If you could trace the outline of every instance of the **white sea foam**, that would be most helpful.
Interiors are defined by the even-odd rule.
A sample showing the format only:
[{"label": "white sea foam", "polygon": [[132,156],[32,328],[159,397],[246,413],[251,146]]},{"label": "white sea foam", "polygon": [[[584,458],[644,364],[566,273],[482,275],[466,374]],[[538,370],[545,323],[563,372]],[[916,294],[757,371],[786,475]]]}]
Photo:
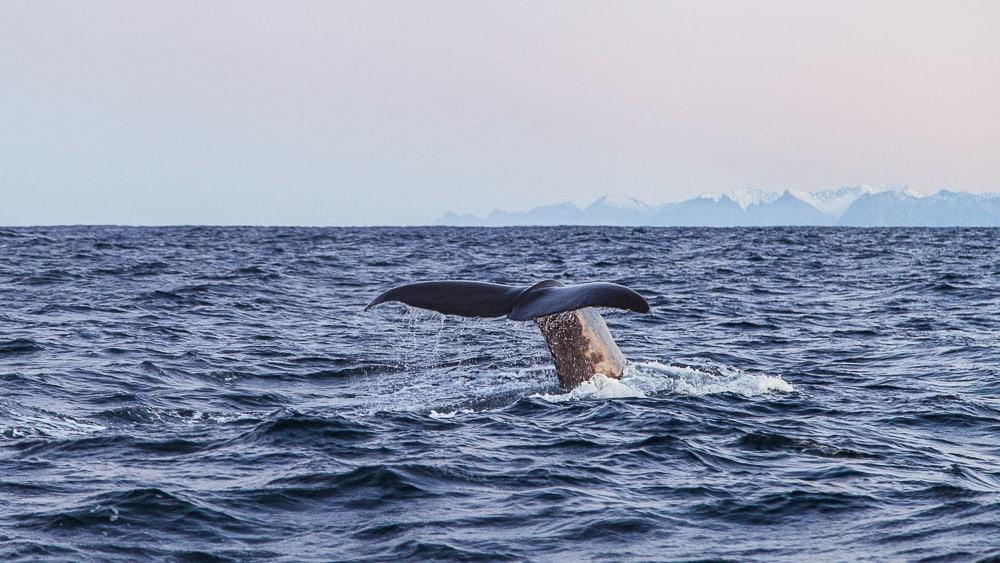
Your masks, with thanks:
[{"label": "white sea foam", "polygon": [[431,410],[429,417],[433,419],[450,419],[454,417],[459,414],[467,414],[477,412],[472,409],[458,409],[453,411],[447,411],[439,412],[435,410]]},{"label": "white sea foam", "polygon": [[644,392],[623,382],[606,376],[602,374],[596,374],[592,378],[566,393],[558,394],[535,394],[531,396],[551,402],[561,402],[584,399],[607,399],[640,398],[647,396]]},{"label": "white sea foam", "polygon": [[732,393],[748,396],[754,396],[772,393],[789,393],[794,391],[794,387],[779,376],[756,374],[748,374],[734,368],[721,368],[717,374],[690,367],[669,365],[658,362],[640,362],[627,365],[622,382],[647,393],[664,392],[692,395],[703,395],[725,393]]},{"label": "white sea foam", "polygon": [[4,424],[0,425],[0,438],[17,439],[35,436],[41,436],[57,438],[69,438],[98,432],[108,429],[103,425],[35,407],[25,406],[11,402],[0,401],[0,419],[4,420]]},{"label": "white sea foam", "polygon": [[749,397],[774,393],[789,393],[794,391],[794,387],[779,376],[747,374],[733,368],[724,368],[717,374],[690,367],[673,366],[657,362],[629,363],[621,380],[617,380],[598,374],[571,391],[560,394],[536,394],[531,396],[551,402],[561,402],[584,399],[607,399],[640,398],[659,393],[671,393],[695,396],[725,393],[732,393]]},{"label": "white sea foam", "polygon": [[458,413],[458,411],[446,412],[439,412],[435,410],[431,410],[429,417],[433,419],[447,419],[454,418]]}]

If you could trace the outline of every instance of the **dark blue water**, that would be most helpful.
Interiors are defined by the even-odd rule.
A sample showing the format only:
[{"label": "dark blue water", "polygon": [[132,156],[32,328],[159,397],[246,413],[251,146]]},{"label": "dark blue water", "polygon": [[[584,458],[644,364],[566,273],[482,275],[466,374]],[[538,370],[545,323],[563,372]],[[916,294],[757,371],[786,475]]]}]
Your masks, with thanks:
[{"label": "dark blue water", "polygon": [[[0,229],[0,556],[4,559],[191,559],[248,560],[459,559],[616,560],[682,558],[971,560],[1000,555],[1000,230],[693,229],[609,228],[461,229],[103,228]],[[531,323],[447,318],[392,305],[361,313],[368,299],[394,284],[439,277],[525,284],[552,277],[568,283],[603,279],[633,286],[651,301],[652,315],[606,312],[610,327],[631,364],[622,382],[598,381],[566,394],[559,389],[543,341]]]}]

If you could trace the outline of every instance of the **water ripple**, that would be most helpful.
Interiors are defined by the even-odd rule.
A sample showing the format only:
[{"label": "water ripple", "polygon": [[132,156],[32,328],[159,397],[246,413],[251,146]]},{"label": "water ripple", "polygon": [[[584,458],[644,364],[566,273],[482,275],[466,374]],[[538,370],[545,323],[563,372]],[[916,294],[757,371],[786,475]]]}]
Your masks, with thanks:
[{"label": "water ripple", "polygon": [[[720,559],[725,560],[986,560],[1000,556],[1000,397],[996,344],[1000,339],[1000,229],[380,228],[376,229],[51,227],[0,230],[0,543],[3,560],[355,560],[359,559],[604,560]],[[558,388],[544,343],[531,323],[451,318],[396,306],[361,312],[370,298],[390,285],[431,278],[481,279],[520,284],[553,277],[569,282],[611,280],[636,288],[654,307],[647,317],[609,311],[605,317],[630,362],[622,381],[597,378],[570,393]]]}]

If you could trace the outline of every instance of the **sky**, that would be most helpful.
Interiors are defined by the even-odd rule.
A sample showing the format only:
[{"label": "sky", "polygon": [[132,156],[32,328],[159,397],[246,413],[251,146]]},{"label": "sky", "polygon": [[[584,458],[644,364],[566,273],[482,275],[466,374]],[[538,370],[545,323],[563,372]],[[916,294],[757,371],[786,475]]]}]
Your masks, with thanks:
[{"label": "sky", "polygon": [[3,0],[0,4],[0,225],[67,224],[256,224],[313,225],[428,224],[446,211],[487,213],[494,208],[517,210],[563,201],[586,204],[606,193],[629,195],[653,204],[746,187],[813,190],[857,184],[898,184],[929,194],[944,186],[971,192],[1000,192],[1000,1],[811,1],[559,2],[393,1],[321,2],[87,1]]}]

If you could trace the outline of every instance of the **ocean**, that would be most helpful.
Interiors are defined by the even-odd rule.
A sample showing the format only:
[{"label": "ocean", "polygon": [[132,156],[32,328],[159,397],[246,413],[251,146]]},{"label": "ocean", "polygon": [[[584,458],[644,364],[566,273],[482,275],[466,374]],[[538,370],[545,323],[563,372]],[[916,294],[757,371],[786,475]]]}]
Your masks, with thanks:
[{"label": "ocean", "polygon": [[[477,228],[41,227],[0,229],[0,552],[2,560],[209,560],[213,561],[446,560],[981,560],[1000,556],[1000,229],[692,228]],[[653,309],[649,315],[607,310],[603,314],[630,364],[622,381],[597,379],[570,392],[560,389],[543,340],[534,324],[500,319],[462,319],[390,304],[363,313],[367,301],[393,285],[427,279],[468,279],[522,285],[544,280],[617,282],[641,292]]]}]

